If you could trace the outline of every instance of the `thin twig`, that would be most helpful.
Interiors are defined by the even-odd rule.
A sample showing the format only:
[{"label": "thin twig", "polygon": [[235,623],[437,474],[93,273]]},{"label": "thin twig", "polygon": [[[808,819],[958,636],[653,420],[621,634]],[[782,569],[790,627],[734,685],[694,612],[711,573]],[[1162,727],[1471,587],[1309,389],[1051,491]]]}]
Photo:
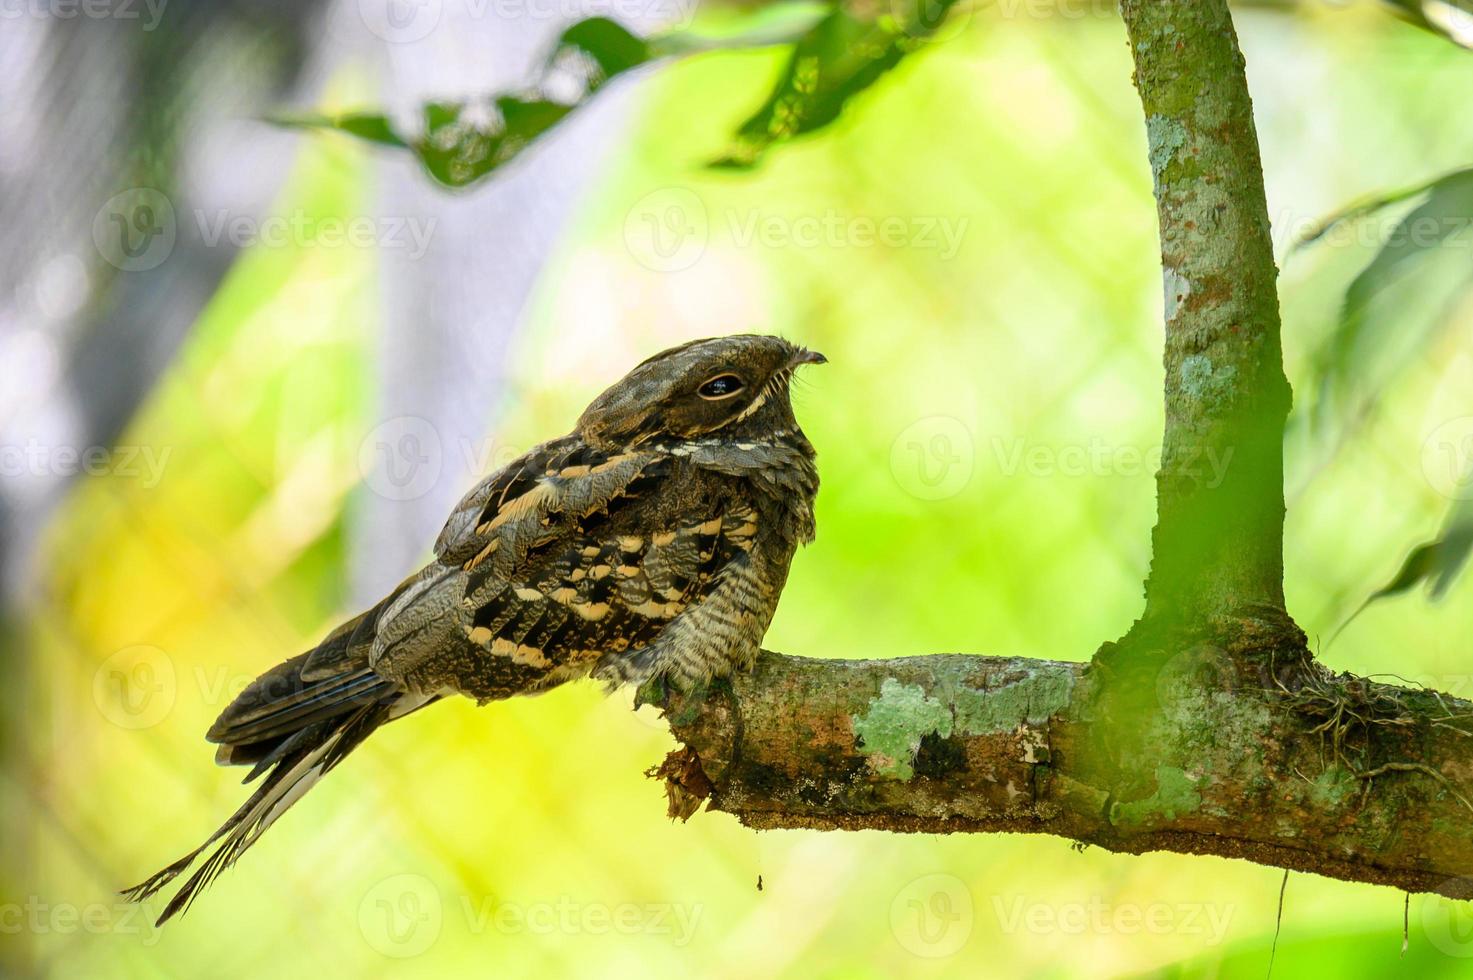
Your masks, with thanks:
[{"label": "thin twig", "polygon": [[1401,958],[1404,959],[1409,946],[1409,916],[1410,892],[1405,892],[1404,898],[1403,939],[1400,954]]},{"label": "thin twig", "polygon": [[1289,875],[1289,870],[1285,869],[1281,882],[1281,887],[1278,900],[1275,931],[1271,947],[1271,953],[1266,980],[1271,980],[1277,945],[1281,930],[1286,888]]}]

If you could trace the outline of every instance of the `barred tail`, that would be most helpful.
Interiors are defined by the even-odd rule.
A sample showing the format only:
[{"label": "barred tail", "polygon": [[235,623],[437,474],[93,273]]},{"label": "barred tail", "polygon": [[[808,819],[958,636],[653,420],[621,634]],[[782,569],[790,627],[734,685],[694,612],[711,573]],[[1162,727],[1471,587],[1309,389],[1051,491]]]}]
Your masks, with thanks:
[{"label": "barred tail", "polygon": [[351,642],[365,632],[371,637],[378,608],[339,628],[316,649],[282,663],[257,679],[223,712],[206,737],[220,746],[216,756],[219,764],[253,764],[244,782],[266,777],[244,804],[202,845],[123,894],[129,901],[141,901],[157,893],[210,851],[163,910],[158,924],[187,909],[199,892],[241,856],[294,803],[378,727],[435,699],[412,695],[370,669],[362,645]]},{"label": "barred tail", "polygon": [[[169,902],[157,922],[161,924],[188,907],[199,892],[249,848],[275,820],[389,716],[388,702],[365,705],[339,721],[314,723],[284,741],[265,781],[251,796],[204,844],[138,885],[122,892],[129,901],[141,901],[159,891],[187,868],[213,844],[214,849]],[[263,766],[258,765],[251,775],[258,775]]]}]

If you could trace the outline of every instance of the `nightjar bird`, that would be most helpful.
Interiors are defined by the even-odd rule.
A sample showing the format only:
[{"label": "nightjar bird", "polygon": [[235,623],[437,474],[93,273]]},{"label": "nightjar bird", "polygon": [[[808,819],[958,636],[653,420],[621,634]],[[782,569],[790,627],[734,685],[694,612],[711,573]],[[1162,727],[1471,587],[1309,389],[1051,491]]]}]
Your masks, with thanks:
[{"label": "nightjar bird", "polygon": [[588,675],[611,686],[660,679],[685,689],[752,664],[776,607],[796,547],[814,539],[815,452],[794,418],[788,389],[796,368],[826,359],[774,336],[742,335],[694,341],[650,357],[591,403],[569,435],[544,443],[480,482],[456,505],[434,547],[434,559],[372,608],[335,629],[319,645],[265,672],[225,709],[208,733],[220,764],[253,766],[244,781],[262,780],[255,792],[202,846],[124,894],[137,902],[155,893],[209,852],[162,912],[160,923],[185,907],[318,780],[380,726],[454,693],[485,702],[528,694]]}]

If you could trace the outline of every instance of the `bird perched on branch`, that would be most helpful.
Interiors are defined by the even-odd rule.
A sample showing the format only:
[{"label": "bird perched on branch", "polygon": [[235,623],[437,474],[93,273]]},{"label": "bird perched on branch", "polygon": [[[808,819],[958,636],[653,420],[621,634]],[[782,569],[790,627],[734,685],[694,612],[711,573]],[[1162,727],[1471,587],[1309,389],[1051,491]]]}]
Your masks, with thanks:
[{"label": "bird perched on branch", "polygon": [[269,670],[240,694],[207,732],[220,764],[253,766],[245,781],[264,777],[252,796],[202,846],[124,894],[135,902],[154,894],[212,849],[161,913],[160,923],[187,907],[202,888],[232,863],[311,786],[380,726],[454,693],[486,702],[539,691],[588,674],[613,686],[659,679],[685,690],[752,664],[777,604],[795,549],[814,538],[813,502],[818,483],[814,449],[795,422],[788,388],[798,366],[825,362],[823,356],[771,336],[742,335],[691,342],[650,357],[592,402],[569,435],[542,444],[475,486],[455,507],[434,547],[435,558],[372,608],[334,630],[318,646]]}]

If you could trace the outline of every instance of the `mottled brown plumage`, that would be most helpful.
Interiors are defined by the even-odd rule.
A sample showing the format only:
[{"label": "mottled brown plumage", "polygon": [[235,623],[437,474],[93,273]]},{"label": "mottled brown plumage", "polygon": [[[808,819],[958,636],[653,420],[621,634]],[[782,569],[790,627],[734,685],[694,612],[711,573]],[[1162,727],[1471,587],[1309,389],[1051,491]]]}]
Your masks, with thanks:
[{"label": "mottled brown plumage", "polygon": [[823,357],[773,337],[746,335],[697,341],[656,354],[594,400],[570,435],[542,444],[477,485],[456,505],[435,545],[435,559],[371,609],[332,632],[319,646],[266,672],[226,709],[208,733],[221,764],[253,764],[247,782],[266,774],[257,791],[203,846],[126,893],[136,901],[156,893],[211,845],[220,842],[167,905],[160,922],[187,906],[200,889],[232,862],[311,785],[380,725],[454,693],[485,702],[533,692],[588,674],[612,686],[660,678],[686,688],[750,665],[773,614],[796,547],[814,536],[812,505],[818,482],[813,449],[794,420],[788,389],[794,370]]}]

